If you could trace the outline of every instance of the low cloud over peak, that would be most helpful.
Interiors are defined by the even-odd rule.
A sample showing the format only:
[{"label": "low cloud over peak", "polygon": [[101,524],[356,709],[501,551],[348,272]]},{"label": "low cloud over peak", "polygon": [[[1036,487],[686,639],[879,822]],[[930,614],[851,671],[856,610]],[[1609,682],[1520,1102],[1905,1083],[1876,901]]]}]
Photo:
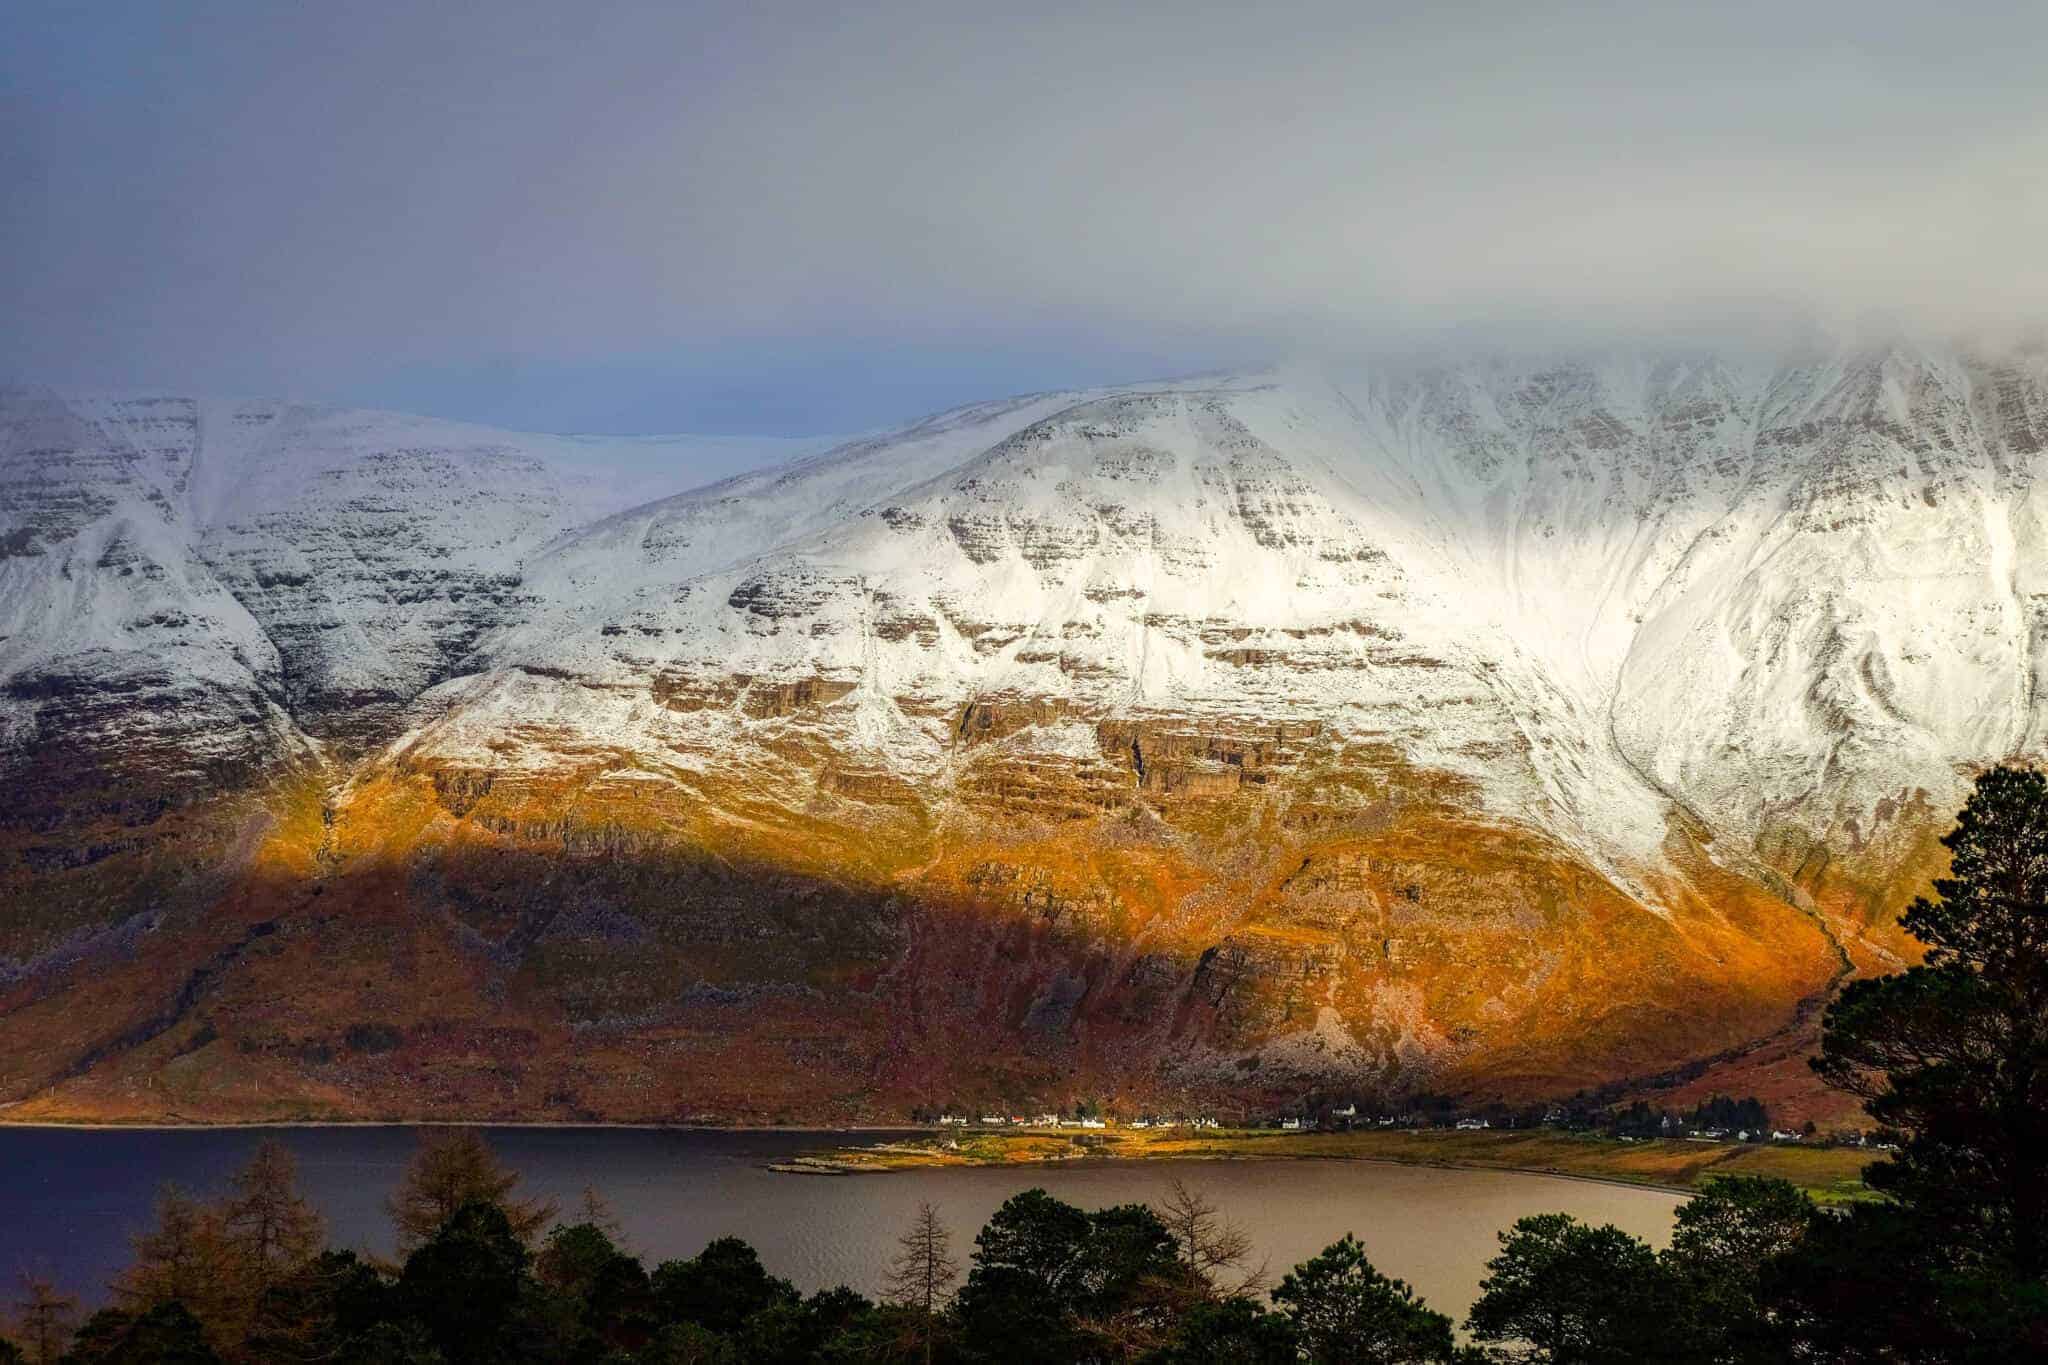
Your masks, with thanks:
[{"label": "low cloud over peak", "polygon": [[[2037,78],[2048,18],[2010,5],[1732,4],[1661,14],[1646,7],[1358,4],[1055,6],[554,5],[289,7],[235,3],[100,15],[34,0],[10,24],[0,156],[16,188],[1,233],[2,371],[62,383],[148,383],[405,403],[517,423],[678,425],[765,392],[846,384],[847,356],[982,355],[931,367],[957,388],[994,391],[1489,329],[1603,334],[2027,326],[2048,315],[2048,101]],[[793,426],[860,426],[884,415],[825,403]],[[557,413],[530,403],[553,380],[566,397]],[[952,397],[910,388],[907,407]]]}]

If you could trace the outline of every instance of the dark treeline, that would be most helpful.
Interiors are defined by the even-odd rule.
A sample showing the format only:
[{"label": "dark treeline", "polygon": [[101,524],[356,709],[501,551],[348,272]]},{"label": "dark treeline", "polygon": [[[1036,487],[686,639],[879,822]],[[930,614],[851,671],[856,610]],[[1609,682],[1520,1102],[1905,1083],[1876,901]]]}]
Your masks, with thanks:
[{"label": "dark treeline", "polygon": [[[109,1307],[80,1320],[75,1303],[43,1283],[25,1284],[0,1361],[121,1365],[293,1362],[392,1365],[578,1362],[594,1365],[717,1365],[852,1362],[1210,1365],[1287,1362],[1763,1365],[1781,1362],[2006,1362],[2048,1359],[2048,778],[2007,767],[1985,773],[1948,838],[1953,872],[1902,918],[1928,949],[1922,966],[1850,985],[1826,1013],[1818,1073],[1855,1095],[1900,1144],[1865,1174],[1878,1199],[1831,1213],[1782,1180],[1717,1179],[1680,1209],[1668,1249],[1558,1213],[1525,1218],[1503,1233],[1460,1343],[1450,1320],[1370,1264],[1364,1244],[1349,1235],[1270,1283],[1243,1233],[1200,1195],[1178,1184],[1163,1203],[1082,1210],[1035,1189],[1006,1201],[961,1256],[929,1206],[903,1232],[881,1302],[841,1287],[803,1296],[734,1237],[650,1268],[628,1248],[595,1194],[573,1218],[527,1198],[477,1134],[428,1135],[390,1204],[399,1252],[390,1262],[324,1247],[322,1222],[297,1191],[289,1153],[266,1143],[216,1202],[166,1190]],[[1690,1116],[1698,1122],[1761,1120],[1735,1100]]]},{"label": "dark treeline", "polygon": [[590,1193],[574,1218],[517,1195],[517,1181],[476,1133],[453,1131],[427,1136],[390,1205],[401,1255],[389,1262],[322,1247],[320,1220],[296,1189],[290,1153],[268,1141],[218,1202],[167,1191],[114,1289],[116,1304],[84,1319],[47,1285],[31,1284],[23,1297],[15,1358],[42,1364],[141,1365],[145,1362],[343,1362],[347,1365],[581,1362],[598,1365],[878,1362],[1461,1362],[1507,1359],[1767,1359],[1732,1353],[1746,1325],[1762,1318],[1759,1267],[1803,1237],[1818,1216],[1792,1186],[1757,1180],[1720,1181],[1681,1210],[1674,1247],[1661,1255],[1612,1227],[1590,1228],[1559,1214],[1525,1219],[1507,1233],[1468,1325],[1481,1347],[1459,1347],[1450,1320],[1373,1266],[1359,1241],[1349,1235],[1269,1284],[1246,1235],[1200,1194],[1177,1182],[1162,1203],[1081,1210],[1034,1188],[1010,1198],[957,1258],[948,1228],[928,1205],[903,1232],[880,1303],[842,1287],[803,1296],[736,1237],[714,1240],[694,1257],[648,1266],[628,1249],[602,1200]]}]

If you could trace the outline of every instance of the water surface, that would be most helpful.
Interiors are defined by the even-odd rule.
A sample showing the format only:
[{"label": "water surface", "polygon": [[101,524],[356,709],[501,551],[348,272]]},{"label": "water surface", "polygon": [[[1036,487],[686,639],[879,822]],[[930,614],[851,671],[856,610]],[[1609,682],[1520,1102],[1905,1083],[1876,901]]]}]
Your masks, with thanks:
[{"label": "water surface", "polygon": [[[1358,1235],[1379,1269],[1409,1281],[1432,1305],[1460,1317],[1472,1300],[1499,1231],[1525,1214],[1560,1210],[1593,1222],[1611,1222],[1660,1246],[1667,1242],[1680,1196],[1666,1192],[1513,1172],[1407,1167],[1341,1160],[1137,1162],[911,1171],[837,1177],[784,1175],[762,1169],[767,1162],[876,1134],[721,1132],[643,1129],[488,1128],[500,1156],[524,1176],[523,1190],[553,1196],[572,1212],[587,1184],[609,1200],[632,1247],[649,1262],[695,1254],[709,1239],[731,1233],[755,1245],[769,1268],[807,1291],[842,1283],[875,1294],[899,1233],[922,1200],[938,1206],[964,1263],[976,1230],[1007,1196],[1037,1184],[1082,1207],[1159,1199],[1175,1175],[1199,1189],[1249,1231],[1276,1275],[1349,1231]],[[383,1203],[418,1143],[418,1130],[401,1127],[203,1130],[0,1129],[0,1276],[39,1272],[95,1303],[126,1258],[128,1235],[147,1224],[154,1191],[166,1180],[201,1194],[216,1193],[265,1136],[277,1136],[297,1154],[304,1188],[330,1221],[330,1242],[388,1252],[392,1236]]]}]

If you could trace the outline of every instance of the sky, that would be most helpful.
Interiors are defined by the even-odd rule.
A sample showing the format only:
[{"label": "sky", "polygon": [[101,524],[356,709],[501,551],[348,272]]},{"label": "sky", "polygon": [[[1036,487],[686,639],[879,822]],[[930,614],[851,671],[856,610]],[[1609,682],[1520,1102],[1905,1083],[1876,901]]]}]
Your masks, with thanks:
[{"label": "sky", "polygon": [[385,406],[536,430],[814,435],[865,430],[980,397],[1280,362],[1299,355],[1487,343],[1625,344],[1643,338],[1982,331],[2039,325],[2048,304],[2048,5],[1880,0],[1692,4],[1318,3],[632,3],[7,0],[0,31],[0,379],[96,389],[152,388]]}]

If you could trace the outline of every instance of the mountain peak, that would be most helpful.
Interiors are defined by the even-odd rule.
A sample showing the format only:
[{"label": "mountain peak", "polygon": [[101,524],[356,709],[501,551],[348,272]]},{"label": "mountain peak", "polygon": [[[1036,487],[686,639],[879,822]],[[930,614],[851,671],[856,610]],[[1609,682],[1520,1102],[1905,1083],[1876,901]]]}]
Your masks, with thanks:
[{"label": "mountain peak", "polygon": [[[209,914],[139,907],[92,872],[168,856],[156,833],[115,835],[129,787],[209,810],[218,886],[244,887],[289,822],[281,793],[314,772],[326,791],[314,878],[466,965],[452,991],[474,1017],[657,1036],[722,1020],[719,1047],[762,1048],[873,1011],[826,1069],[887,1091],[968,1063],[908,1054],[902,1029],[987,1016],[997,1052],[1025,1071],[1056,1061],[1117,1085],[1228,1086],[1245,1055],[1289,1057],[1258,1083],[1570,1087],[1660,1069],[1802,1025],[1804,1005],[1843,971],[1896,960],[1892,901],[1932,867],[1936,822],[1971,769],[2039,746],[2044,536],[2032,495],[2048,414],[2040,356],[1892,345],[1775,363],[1744,355],[1618,353],[1216,376],[976,404],[653,501],[585,481],[591,444],[340,410],[168,400],[10,402],[0,545],[0,762],[34,789],[38,827],[13,827],[19,868],[58,866],[50,927],[16,926],[0,960],[46,962],[58,943],[114,944],[136,914]],[[561,869],[609,929],[557,931],[559,905],[496,879],[490,862]],[[20,969],[54,992],[106,947]],[[96,778],[66,787],[84,743]]]}]

